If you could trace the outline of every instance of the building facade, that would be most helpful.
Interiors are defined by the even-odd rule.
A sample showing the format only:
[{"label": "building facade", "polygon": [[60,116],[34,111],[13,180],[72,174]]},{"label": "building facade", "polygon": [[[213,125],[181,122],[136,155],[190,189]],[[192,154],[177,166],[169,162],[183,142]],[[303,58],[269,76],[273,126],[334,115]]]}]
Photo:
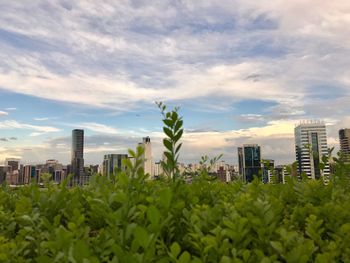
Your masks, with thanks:
[{"label": "building facade", "polygon": [[112,174],[114,173],[115,168],[117,168],[119,170],[125,170],[125,168],[122,163],[123,159],[127,159],[129,155],[125,154],[107,154],[109,155],[104,155],[103,166],[103,175],[108,177]]},{"label": "building facade", "polygon": [[12,169],[11,166],[7,165],[0,165],[0,184],[4,183],[6,181],[7,175],[11,170]]},{"label": "building facade", "polygon": [[328,178],[330,172],[329,165],[325,164],[324,170],[321,169],[322,155],[328,155],[327,137],[326,132],[326,125],[322,122],[304,122],[295,127],[295,144],[296,158],[298,165],[298,171],[299,177],[303,172],[311,179],[319,179],[322,177]]},{"label": "building facade", "polygon": [[154,175],[153,169],[153,165],[152,150],[150,137],[144,137],[143,140],[143,142],[138,145],[141,145],[144,149],[143,159],[144,161],[144,170],[145,174],[149,174],[152,178]]},{"label": "building facade", "polygon": [[275,165],[275,161],[270,159],[266,159],[262,160],[262,181],[264,184],[271,183],[273,182],[273,178]]},{"label": "building facade", "polygon": [[12,167],[12,171],[20,170],[19,169],[19,164],[20,160],[16,158],[6,158],[5,161],[5,165],[8,165]]},{"label": "building facade", "polygon": [[84,130],[78,129],[76,129],[72,131],[72,139],[71,160],[71,172],[73,175],[73,184],[79,184],[79,180],[84,174]]},{"label": "building facade", "polygon": [[343,158],[347,161],[349,161],[350,159],[350,129],[342,129],[340,130],[339,131],[339,137],[340,147],[340,151],[342,154]]},{"label": "building facade", "polygon": [[38,168],[34,165],[25,165],[23,168],[23,184],[36,183],[40,183],[40,181],[41,169]]},{"label": "building facade", "polygon": [[260,176],[261,172],[261,149],[259,145],[255,144],[247,144],[242,147],[238,147],[238,154],[239,172],[244,182],[252,182],[254,178],[254,176]]}]

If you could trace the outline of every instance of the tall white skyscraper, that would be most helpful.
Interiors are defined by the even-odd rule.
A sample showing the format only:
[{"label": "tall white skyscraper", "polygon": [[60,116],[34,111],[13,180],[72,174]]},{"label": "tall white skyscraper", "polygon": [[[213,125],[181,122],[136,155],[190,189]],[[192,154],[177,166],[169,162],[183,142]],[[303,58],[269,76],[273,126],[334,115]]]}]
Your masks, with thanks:
[{"label": "tall white skyscraper", "polygon": [[323,172],[320,168],[320,164],[322,161],[322,156],[328,154],[327,138],[326,131],[326,125],[322,122],[313,122],[309,121],[300,123],[299,125],[295,127],[295,133],[296,159],[298,163],[298,170],[299,174],[304,173],[311,179],[319,179],[324,176],[327,178],[330,173],[329,164],[326,164]]},{"label": "tall white skyscraper", "polygon": [[153,171],[153,166],[152,149],[151,144],[150,137],[144,137],[142,143],[140,143],[144,148],[145,149],[143,158],[144,160],[144,170],[145,174],[149,174],[152,178],[154,174]]}]

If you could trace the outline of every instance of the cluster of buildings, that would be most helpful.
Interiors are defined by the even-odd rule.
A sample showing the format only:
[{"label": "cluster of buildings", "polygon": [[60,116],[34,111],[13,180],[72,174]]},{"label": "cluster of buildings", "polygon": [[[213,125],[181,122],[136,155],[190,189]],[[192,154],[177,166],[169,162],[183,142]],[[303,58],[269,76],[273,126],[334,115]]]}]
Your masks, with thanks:
[{"label": "cluster of buildings", "polygon": [[[329,155],[329,150],[327,142],[327,138],[326,127],[324,123],[319,121],[305,121],[296,126],[294,130],[295,139],[296,171],[291,171],[286,169],[286,166],[282,165],[275,166],[274,160],[270,160],[262,159],[260,146],[256,144],[247,144],[242,147],[238,147],[238,153],[239,175],[244,182],[251,182],[254,178],[254,176],[259,176],[264,183],[284,183],[286,176],[293,176],[292,172],[295,172],[294,176],[300,176],[303,174],[312,179],[318,179],[323,178],[326,182],[329,178],[332,163],[324,162],[323,157]],[[350,161],[350,129],[341,129],[339,131],[340,151],[344,159]]]},{"label": "cluster of buildings", "polygon": [[[329,178],[330,172],[330,164],[326,162],[321,166],[323,156],[328,154],[326,127],[323,122],[303,122],[295,127],[295,138],[296,170],[292,171],[284,165],[275,165],[275,160],[265,159],[262,158],[261,147],[257,144],[246,144],[238,148],[238,169],[232,165],[227,164],[223,161],[218,162],[209,168],[209,174],[217,177],[222,181],[226,182],[236,179],[240,179],[246,182],[251,182],[255,176],[259,176],[264,183],[284,183],[287,176],[299,176],[303,173],[311,179]],[[0,183],[6,182],[11,185],[19,185],[33,183],[41,184],[43,179],[42,174],[49,174],[52,180],[59,183],[72,173],[72,177],[69,183],[72,185],[83,185],[87,183],[92,175],[96,173],[109,177],[117,170],[125,170],[123,163],[123,159],[132,158],[125,153],[119,154],[105,154],[101,165],[96,165],[84,166],[84,130],[78,129],[74,129],[72,133],[71,163],[68,165],[64,165],[55,160],[47,160],[45,164],[31,165],[25,165],[21,164],[19,159],[11,158],[5,159],[5,164],[0,166]],[[149,137],[145,137],[140,144],[144,149],[142,164],[145,172],[151,176],[151,178],[155,178],[163,173],[162,169],[161,162],[153,162],[151,141]],[[340,149],[344,156],[350,161],[350,129],[341,129],[339,133]],[[179,168],[181,173],[190,176],[204,166],[196,163],[187,165],[180,163]]]},{"label": "cluster of buildings", "polygon": [[[6,181],[10,185],[20,185],[32,183],[41,184],[44,178],[43,174],[49,174],[52,180],[58,183],[65,179],[68,175],[72,174],[69,184],[72,185],[82,185],[87,184],[92,175],[98,173],[109,177],[117,169],[124,170],[122,159],[129,158],[127,154],[110,154],[104,155],[103,163],[100,165],[96,165],[84,166],[84,130],[80,129],[74,129],[72,133],[71,162],[69,165],[64,165],[55,160],[47,160],[45,164],[29,165],[20,164],[20,160],[13,158],[6,158],[4,165],[0,165],[0,184]],[[142,158],[145,172],[149,174],[153,175],[153,167],[151,142],[149,137],[144,137],[142,143],[138,144],[143,146],[145,150]]]}]

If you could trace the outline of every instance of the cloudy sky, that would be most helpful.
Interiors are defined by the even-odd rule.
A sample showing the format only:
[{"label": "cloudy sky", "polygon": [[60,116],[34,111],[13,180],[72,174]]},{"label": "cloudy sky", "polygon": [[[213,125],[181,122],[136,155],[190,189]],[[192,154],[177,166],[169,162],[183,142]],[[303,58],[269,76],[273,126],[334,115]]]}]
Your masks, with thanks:
[{"label": "cloudy sky", "polygon": [[154,159],[161,157],[161,117],[153,101],[163,101],[170,106],[180,106],[185,125],[184,146],[181,158],[183,162],[196,162],[204,153],[213,156],[224,152],[224,161],[237,164],[237,146],[246,143],[260,143],[263,157],[275,159],[280,164],[294,161],[294,126],[299,120],[312,119],[324,120],[327,124],[329,146],[338,146],[337,129],[350,126],[350,1],[344,0],[258,0],[206,0],[202,1],[174,0],[145,1],[139,0],[87,1],[54,0],[50,1],[30,0],[16,1],[0,0],[0,160],[6,157],[20,157],[24,163],[41,162],[53,157],[67,164],[70,158],[71,129],[84,128],[86,133],[85,148],[86,163],[100,163],[104,153],[123,153],[132,148],[146,135],[152,138]]}]

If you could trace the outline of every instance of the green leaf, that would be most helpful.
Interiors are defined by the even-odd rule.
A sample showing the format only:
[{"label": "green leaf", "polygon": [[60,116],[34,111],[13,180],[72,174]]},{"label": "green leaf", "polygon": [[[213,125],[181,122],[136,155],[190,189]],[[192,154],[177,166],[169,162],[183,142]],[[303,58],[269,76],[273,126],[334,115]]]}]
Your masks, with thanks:
[{"label": "green leaf", "polygon": [[134,158],[136,157],[136,154],[133,150],[129,149],[128,150],[129,157],[130,156]]},{"label": "green leaf", "polygon": [[227,256],[223,256],[221,259],[220,263],[231,263],[232,262],[231,258]]},{"label": "green leaf", "polygon": [[186,263],[190,262],[191,258],[191,255],[186,251],[184,251],[181,255],[178,261],[178,263]]},{"label": "green leaf", "polygon": [[163,143],[166,148],[171,152],[173,149],[172,142],[168,139],[163,139]]},{"label": "green leaf", "polygon": [[167,164],[175,165],[174,164],[174,162],[172,154],[169,152],[164,152],[165,157],[166,155],[167,160]]},{"label": "green leaf", "polygon": [[155,206],[152,205],[148,207],[147,212],[147,216],[148,220],[152,223],[150,224],[157,225],[160,221],[160,219],[161,215],[159,211]]},{"label": "green leaf", "polygon": [[283,247],[281,243],[277,241],[271,241],[270,243],[273,248],[280,254],[283,254]]},{"label": "green leaf", "polygon": [[40,255],[42,256],[37,257],[35,261],[35,262],[42,263],[49,263],[53,262],[53,259],[45,255]]},{"label": "green leaf", "polygon": [[175,133],[179,131],[178,130],[183,126],[183,121],[182,120],[178,120],[176,123],[174,130]]},{"label": "green leaf", "polygon": [[181,248],[179,244],[176,242],[175,242],[171,245],[170,249],[171,253],[174,258],[178,258],[177,257],[180,253],[181,252]]},{"label": "green leaf", "polygon": [[84,240],[78,240],[76,244],[75,243],[73,251],[74,259],[75,259],[79,262],[83,262],[83,260],[88,258],[90,256],[90,252],[89,248],[85,242]]},{"label": "green leaf", "polygon": [[137,226],[134,230],[134,237],[136,241],[137,241],[139,245],[145,249],[148,245],[148,241],[149,237],[148,233],[143,227]]},{"label": "green leaf", "polygon": [[163,130],[166,135],[171,139],[173,139],[174,136],[172,132],[169,128],[165,127],[163,127]]},{"label": "green leaf", "polygon": [[178,153],[182,145],[182,143],[181,143],[176,147],[175,154],[177,154]]},{"label": "green leaf", "polygon": [[163,119],[163,123],[167,126],[169,127],[173,127],[174,123],[173,120],[169,119]]},{"label": "green leaf", "polygon": [[159,193],[159,202],[161,206],[167,209],[170,207],[170,203],[172,198],[172,194],[171,190],[167,188],[163,188]]},{"label": "green leaf", "polygon": [[174,137],[174,139],[173,139],[175,143],[181,138],[183,133],[183,129],[181,129]]},{"label": "green leaf", "polygon": [[172,114],[171,119],[172,117],[173,122],[174,122],[178,119],[178,115],[176,111],[173,111]]}]

